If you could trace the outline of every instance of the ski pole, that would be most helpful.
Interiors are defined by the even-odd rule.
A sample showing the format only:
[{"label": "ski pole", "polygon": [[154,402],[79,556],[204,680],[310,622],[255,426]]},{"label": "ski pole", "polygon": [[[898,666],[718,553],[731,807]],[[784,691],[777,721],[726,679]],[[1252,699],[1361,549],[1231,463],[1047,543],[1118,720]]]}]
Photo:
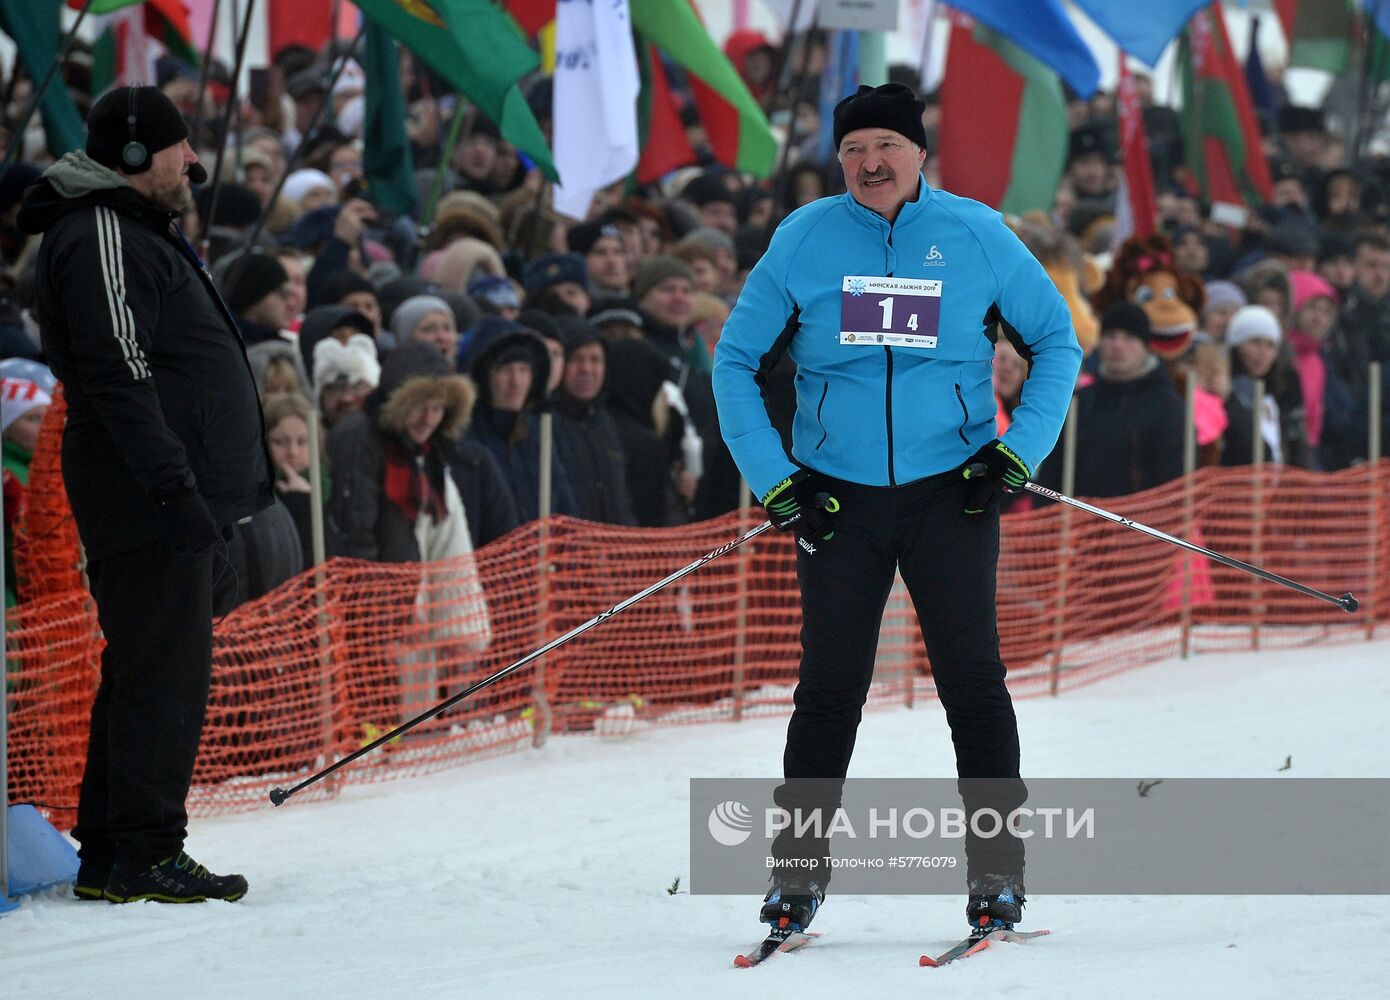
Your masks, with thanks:
[{"label": "ski pole", "polygon": [[676,581],[696,571],[715,559],[728,553],[772,527],[771,521],[765,521],[750,530],[549,642],[506,667],[475,683],[343,758],[287,789],[277,787],[268,792],[272,805],[279,806],[291,796],[478,692],[515,672],[524,666]]},{"label": "ski pole", "polygon": [[1309,587],[1251,564],[1215,551],[1041,486],[1028,481],[1026,488],[1033,493],[1087,512],[1104,519],[1180,547],[1232,568],[1239,570],[1306,595],[1335,605],[1349,613],[1357,611],[1359,606],[1357,599],[1349,592],[1337,597]]}]

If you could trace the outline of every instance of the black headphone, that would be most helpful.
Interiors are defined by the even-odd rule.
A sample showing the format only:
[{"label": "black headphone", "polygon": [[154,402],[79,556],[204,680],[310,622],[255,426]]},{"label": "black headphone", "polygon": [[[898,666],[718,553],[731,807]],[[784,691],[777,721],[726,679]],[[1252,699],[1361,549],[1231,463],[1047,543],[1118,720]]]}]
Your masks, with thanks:
[{"label": "black headphone", "polygon": [[137,93],[141,85],[136,84],[129,87],[129,97],[127,121],[128,131],[128,140],[122,148],[121,157],[123,163],[129,173],[139,173],[148,168],[150,159],[149,153],[145,145],[136,138],[137,106]]}]

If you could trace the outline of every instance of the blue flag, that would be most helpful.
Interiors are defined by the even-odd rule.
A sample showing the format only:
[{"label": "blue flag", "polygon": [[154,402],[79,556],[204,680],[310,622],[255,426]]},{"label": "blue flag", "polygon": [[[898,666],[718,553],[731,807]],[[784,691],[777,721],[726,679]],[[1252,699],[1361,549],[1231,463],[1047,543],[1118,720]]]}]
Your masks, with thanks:
[{"label": "blue flag", "polygon": [[[1088,98],[1097,89],[1100,73],[1093,55],[1064,10],[1061,0],[946,0],[948,5],[970,16],[1006,38],[1053,70],[1079,97]],[[1123,4],[1127,11],[1133,5]]]},{"label": "blue flag", "polygon": [[1372,17],[1382,35],[1390,39],[1390,0],[1360,0],[1360,6],[1368,12]]},{"label": "blue flag", "polygon": [[1273,122],[1277,114],[1277,97],[1264,69],[1257,44],[1260,24],[1260,17],[1251,16],[1249,48],[1245,68],[1246,79],[1252,103],[1258,115],[1266,122]]},{"label": "blue flag", "polygon": [[1166,45],[1180,33],[1193,14],[1210,4],[1213,0],[1143,0],[1133,3],[1117,3],[1112,0],[1073,0],[1122,50],[1152,67],[1156,65]]},{"label": "blue flag", "polygon": [[834,159],[833,124],[834,109],[841,99],[855,92],[859,84],[859,32],[846,30],[832,32],[826,67],[821,79],[819,98],[820,132],[818,138],[817,157],[822,163]]}]

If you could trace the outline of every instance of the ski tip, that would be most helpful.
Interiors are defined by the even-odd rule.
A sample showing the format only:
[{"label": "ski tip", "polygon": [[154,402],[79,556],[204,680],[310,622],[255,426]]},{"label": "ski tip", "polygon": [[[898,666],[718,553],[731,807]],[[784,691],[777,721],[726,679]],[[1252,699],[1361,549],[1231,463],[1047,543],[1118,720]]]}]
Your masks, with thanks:
[{"label": "ski tip", "polygon": [[734,967],[739,968],[751,968],[754,964],[746,955],[739,955],[734,958]]},{"label": "ski tip", "polygon": [[938,962],[930,956],[926,955],[922,955],[919,959],[919,967],[928,967],[933,968],[938,967]]}]

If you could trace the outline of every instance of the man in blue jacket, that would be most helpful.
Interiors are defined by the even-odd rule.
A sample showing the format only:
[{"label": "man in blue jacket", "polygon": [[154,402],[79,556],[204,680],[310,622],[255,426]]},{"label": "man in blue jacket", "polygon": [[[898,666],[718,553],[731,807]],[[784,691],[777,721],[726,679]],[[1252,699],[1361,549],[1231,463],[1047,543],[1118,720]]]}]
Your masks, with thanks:
[{"label": "man in blue jacket", "polygon": [[[882,614],[898,569],[914,602],[953,741],[966,811],[994,808],[1004,816],[1027,798],[1019,770],[1019,741],[996,632],[995,575],[999,544],[998,493],[1022,486],[1055,444],[1082,359],[1066,306],[1042,268],[991,208],[926,186],[920,172],[924,157],[923,102],[901,84],[874,88],[862,86],[834,110],[834,136],[848,191],[804,206],[784,220],[744,287],[715,352],[714,383],[723,435],[740,469],[778,528],[795,532],[803,617],[803,653],[776,803],[786,809],[835,809],[871,679]],[[1010,926],[1022,916],[1023,844],[1011,834],[985,838],[967,834],[968,919],[976,929]],[[786,832],[774,843],[773,856],[798,862],[774,869],[761,915],[779,933],[806,927],[825,895],[827,840]],[[1002,332],[1030,364],[1030,374],[1007,434],[997,438],[990,372],[995,340]],[[785,350],[796,363],[797,406],[790,458],[767,415],[759,386]]]}]

